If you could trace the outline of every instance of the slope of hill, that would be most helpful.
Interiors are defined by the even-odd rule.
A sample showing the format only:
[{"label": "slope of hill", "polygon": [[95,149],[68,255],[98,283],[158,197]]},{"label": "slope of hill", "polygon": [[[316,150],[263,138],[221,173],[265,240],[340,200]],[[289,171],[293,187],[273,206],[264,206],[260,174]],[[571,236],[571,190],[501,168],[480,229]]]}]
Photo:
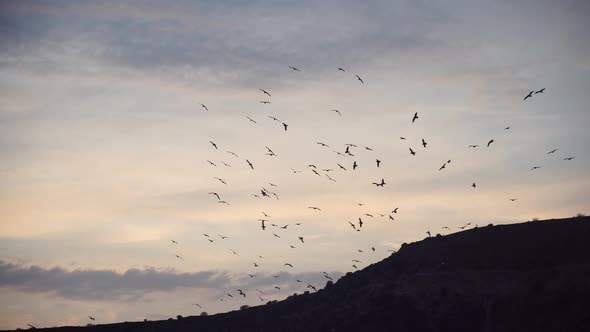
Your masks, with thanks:
[{"label": "slope of hill", "polygon": [[191,331],[431,331],[590,331],[590,217],[540,221],[508,225],[482,227],[444,236],[437,236],[403,246],[397,253],[360,271],[349,273],[333,284],[329,282],[324,289],[312,294],[294,295],[282,301],[238,311],[202,317],[188,317],[176,320],[127,323],[95,326],[87,328],[69,327],[50,329],[57,331]]}]

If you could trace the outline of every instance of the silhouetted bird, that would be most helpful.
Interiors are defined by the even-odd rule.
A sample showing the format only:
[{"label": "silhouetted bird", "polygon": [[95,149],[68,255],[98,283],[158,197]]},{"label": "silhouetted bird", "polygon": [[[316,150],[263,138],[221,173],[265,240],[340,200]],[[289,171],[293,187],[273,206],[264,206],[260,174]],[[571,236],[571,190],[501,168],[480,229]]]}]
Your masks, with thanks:
[{"label": "silhouetted bird", "polygon": [[364,83],[364,81],[357,75],[355,75],[358,81],[359,80],[363,85]]},{"label": "silhouetted bird", "polygon": [[268,150],[269,154],[268,152],[266,155],[273,156],[277,156],[270,148],[266,147],[264,147]]},{"label": "silhouetted bird", "polygon": [[256,123],[257,123],[257,122],[248,116],[245,117],[251,122]]},{"label": "silhouetted bird", "polygon": [[533,170],[539,169],[542,167],[538,166],[535,166],[530,169]]},{"label": "silhouetted bird", "polygon": [[415,156],[416,155],[415,151],[412,150],[412,148],[409,148],[410,152],[411,155]]},{"label": "silhouetted bird", "polygon": [[219,200],[218,202],[219,204],[223,204],[230,205],[227,201],[223,200]]},{"label": "silhouetted bird", "polygon": [[281,288],[277,286],[274,287],[274,288],[280,291]]},{"label": "silhouetted bird", "polygon": [[207,107],[205,105],[201,103],[202,108],[203,108],[207,111],[209,111]]},{"label": "silhouetted bird", "polygon": [[487,147],[489,147],[493,142],[494,144],[494,139],[492,139],[487,143]]},{"label": "silhouetted bird", "polygon": [[547,154],[551,154],[556,152],[558,149],[557,148],[552,150],[548,152],[547,153]]},{"label": "silhouetted bird", "polygon": [[349,223],[354,230],[356,230],[356,225],[354,223],[350,222]]},{"label": "silhouetted bird", "polygon": [[508,126],[504,128],[504,130],[508,130],[512,127]]},{"label": "silhouetted bird", "polygon": [[241,289],[236,290],[238,291],[240,295],[242,295],[245,299],[246,295]]},{"label": "silhouetted bird", "polygon": [[275,121],[280,122],[281,122],[278,118],[271,116],[267,116],[270,118]]},{"label": "silhouetted bird", "polygon": [[517,198],[510,198],[509,200],[513,202],[519,199]]},{"label": "silhouetted bird", "polygon": [[217,167],[217,165],[209,160],[207,160],[208,163],[216,167]]},{"label": "silhouetted bird", "polygon": [[564,158],[563,160],[570,161],[576,158],[574,157],[566,157],[568,158]]},{"label": "silhouetted bird", "polygon": [[345,72],[345,69],[344,69],[340,67],[338,67],[338,70],[344,72]]},{"label": "silhouetted bird", "polygon": [[180,245],[179,244],[178,242],[174,240],[169,240],[174,244]]},{"label": "silhouetted bird", "polygon": [[428,237],[431,237],[431,235],[430,231],[425,232],[428,234]]},{"label": "silhouetted bird", "polygon": [[259,89],[260,91],[269,96],[271,96],[270,93],[269,94],[266,90],[262,89]]},{"label": "silhouetted bird", "polygon": [[182,257],[176,254],[174,255],[179,259],[184,259]]},{"label": "silhouetted bird", "polygon": [[95,321],[95,318],[91,316],[88,316],[90,320]]},{"label": "silhouetted bird", "polygon": [[263,219],[261,222],[261,226],[262,230],[265,230],[266,229],[265,222]]},{"label": "silhouetted bird", "polygon": [[412,123],[416,122],[414,121],[416,120],[420,117],[418,117],[418,112],[415,112],[415,113],[412,119]]},{"label": "silhouetted bird", "polygon": [[361,218],[359,216],[358,220],[359,218],[359,228],[362,228],[363,224],[364,224]]},{"label": "silhouetted bird", "polygon": [[223,179],[216,177],[213,178],[216,179],[222,183],[226,185],[227,185],[226,181]]},{"label": "silhouetted bird", "polygon": [[524,97],[523,101],[525,101],[529,98],[531,98],[534,92],[534,91],[535,90],[531,91]]},{"label": "silhouetted bird", "polygon": [[215,145],[217,144],[211,141],[209,141],[215,149],[218,149],[217,145]]},{"label": "silhouetted bird", "polygon": [[379,167],[381,162],[379,159],[376,159],[376,163],[377,167]]},{"label": "silhouetted bird", "polygon": [[346,168],[339,164],[336,164],[340,167],[339,168],[345,171],[348,170]]},{"label": "silhouetted bird", "polygon": [[358,166],[357,162],[355,160],[353,163],[353,170],[355,170]]},{"label": "silhouetted bird", "polygon": [[310,284],[309,285],[308,283],[307,288],[314,289],[312,290],[317,291],[317,288]]},{"label": "silhouetted bird", "polygon": [[253,170],[254,169],[253,165],[250,161],[246,159],[246,161],[251,169]]},{"label": "silhouetted bird", "polygon": [[535,91],[535,94],[542,93],[545,91],[545,88],[543,88],[537,91]]},{"label": "silhouetted bird", "polygon": [[292,268],[293,268],[293,265],[289,263],[285,263],[284,266],[288,266]]},{"label": "silhouetted bird", "polygon": [[287,131],[287,129],[288,125],[286,123],[282,123],[283,126],[285,131]]},{"label": "silhouetted bird", "polygon": [[294,71],[301,71],[299,69],[295,67],[290,66],[288,67]]},{"label": "silhouetted bird", "polygon": [[265,104],[269,104],[272,102],[268,101],[260,101],[260,103]]},{"label": "silhouetted bird", "polygon": [[406,138],[404,137],[400,137],[400,140],[406,140]]},{"label": "silhouetted bird", "polygon": [[280,238],[280,236],[275,233],[272,233],[275,237]]},{"label": "silhouetted bird", "polygon": [[422,144],[425,149],[427,145],[427,143],[423,138],[422,140]]},{"label": "silhouetted bird", "polygon": [[371,183],[377,186],[377,187],[381,186],[379,187],[384,187],[385,183],[386,184],[384,180],[383,178],[380,183],[375,183],[377,182]]},{"label": "silhouetted bird", "polygon": [[447,163],[444,163],[439,169],[440,172],[442,169],[445,169]]},{"label": "silhouetted bird", "polygon": [[304,238],[302,237],[298,237],[299,240],[303,243],[304,243]]},{"label": "silhouetted bird", "polygon": [[200,308],[201,308],[203,307],[199,304],[191,304]]},{"label": "silhouetted bird", "polygon": [[315,143],[324,147],[329,147],[327,144],[320,142]]},{"label": "silhouetted bird", "polygon": [[469,145],[468,147],[472,148],[476,148],[480,146],[478,145]]},{"label": "silhouetted bird", "polygon": [[316,210],[318,211],[321,211],[321,209],[317,207],[313,207],[311,206],[307,208],[311,209]]},{"label": "silhouetted bird", "polygon": [[476,188],[476,184],[474,182],[472,185],[473,188]]},{"label": "silhouetted bird", "polygon": [[341,112],[340,111],[336,109],[333,109],[330,111],[335,112],[340,116],[342,116]]}]

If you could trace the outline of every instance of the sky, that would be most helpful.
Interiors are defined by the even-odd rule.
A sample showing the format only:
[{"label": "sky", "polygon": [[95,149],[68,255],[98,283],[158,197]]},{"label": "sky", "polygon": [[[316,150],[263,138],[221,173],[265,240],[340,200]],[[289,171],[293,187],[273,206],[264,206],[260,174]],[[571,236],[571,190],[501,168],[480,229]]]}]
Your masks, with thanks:
[{"label": "sky", "polygon": [[[520,222],[590,213],[589,109],[590,67],[590,2],[582,1],[519,0],[515,1],[310,1],[0,1],[0,329],[148,320],[237,310],[243,305],[258,305],[325,285],[324,272],[334,279],[384,259],[405,242],[419,241],[428,236],[460,231],[459,227]],[[262,188],[277,194],[259,198]],[[530,90],[545,90],[524,101]],[[228,205],[219,202],[210,192],[217,192]],[[356,144],[345,154],[346,144]]]}]

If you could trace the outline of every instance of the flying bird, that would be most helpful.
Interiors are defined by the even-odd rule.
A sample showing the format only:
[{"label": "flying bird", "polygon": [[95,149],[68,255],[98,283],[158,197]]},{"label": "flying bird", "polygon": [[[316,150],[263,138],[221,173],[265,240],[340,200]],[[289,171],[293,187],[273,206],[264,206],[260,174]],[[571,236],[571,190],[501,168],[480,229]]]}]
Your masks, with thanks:
[{"label": "flying bird", "polygon": [[256,123],[257,123],[257,122],[248,116],[245,117],[251,122]]},{"label": "flying bird", "polygon": [[364,83],[364,81],[357,75],[355,75],[358,81],[359,80],[363,85]]},{"label": "flying bird", "polygon": [[273,156],[277,156],[271,149],[265,146],[265,148],[269,151],[267,152],[270,152],[265,155]]},{"label": "flying bird", "polygon": [[95,321],[95,318],[91,316],[88,316],[89,319],[93,321]]},{"label": "flying bird", "polygon": [[259,89],[260,91],[269,96],[271,96],[270,93],[269,94],[266,90],[262,89]]},{"label": "flying bird", "polygon": [[318,211],[321,211],[321,209],[317,207],[316,207],[311,206],[307,208],[311,209],[316,210]]},{"label": "flying bird", "polygon": [[474,182],[472,185],[473,188],[476,188],[476,184]]},{"label": "flying bird", "polygon": [[535,166],[530,169],[533,170],[539,169],[542,167],[538,166]]},{"label": "flying bird", "polygon": [[523,101],[525,101],[529,98],[531,98],[533,93],[534,93],[534,89],[533,91],[531,91],[524,97]]},{"label": "flying bird", "polygon": [[345,167],[339,164],[336,164],[340,167],[339,168],[345,171],[347,170]]},{"label": "flying bird", "polygon": [[547,153],[547,154],[551,154],[556,152],[558,149],[557,148],[552,150],[548,152]]},{"label": "flying bird", "polygon": [[174,244],[180,245],[179,244],[178,242],[174,240],[169,240]]},{"label": "flying bird", "polygon": [[508,130],[512,127],[510,126],[508,126],[504,128],[504,130]]},{"label": "flying bird", "polygon": [[299,71],[301,70],[295,67],[290,66],[288,67],[294,71]]},{"label": "flying bird", "polygon": [[356,230],[356,225],[354,223],[350,222],[349,223],[354,230]]},{"label": "flying bird", "polygon": [[284,123],[282,123],[283,126],[285,131],[287,131],[288,124]]},{"label": "flying bird", "polygon": [[340,111],[336,109],[333,109],[329,111],[336,112],[339,116],[343,116],[342,115]]},{"label": "flying bird", "polygon": [[239,158],[239,157],[235,152],[229,151],[227,151],[225,152],[231,154],[237,158]]},{"label": "flying bird", "polygon": [[494,144],[494,139],[492,139],[487,143],[487,147],[489,147],[493,142]]},{"label": "flying bird", "polygon": [[217,167],[217,165],[211,161],[209,160],[207,160],[208,163],[216,167]]},{"label": "flying bird", "polygon": [[254,169],[253,165],[250,161],[246,159],[246,161],[251,169],[253,170]]},{"label": "flying bird", "polygon": [[383,178],[380,183],[375,182],[371,184],[377,185],[375,186],[380,187],[378,186],[383,187],[384,187],[385,183],[386,184]]},{"label": "flying bird", "polygon": [[281,122],[278,118],[271,116],[267,116],[270,118],[275,121],[280,122]]},{"label": "flying bird", "polygon": [[445,169],[447,163],[444,163],[439,169],[440,172],[442,170]]},{"label": "flying bird", "polygon": [[410,152],[411,155],[415,156],[416,155],[415,150],[414,152],[412,148],[409,148]]},{"label": "flying bird", "polygon": [[281,288],[277,286],[274,287],[274,288],[280,291]]},{"label": "flying bird", "polygon": [[513,202],[519,199],[517,198],[510,198],[509,200]]},{"label": "flying bird", "polygon": [[202,108],[203,108],[207,111],[209,111],[207,107],[205,105],[201,103]]},{"label": "flying bird", "polygon": [[217,144],[211,141],[209,141],[215,149],[218,149],[217,145],[215,145]]},{"label": "flying bird", "polygon": [[265,104],[269,104],[272,102],[268,101],[260,101],[260,103]]},{"label": "flying bird", "polygon": [[340,67],[336,68],[340,71],[345,72],[345,69],[344,69]]},{"label": "flying bird", "polygon": [[566,157],[568,158],[564,158],[563,160],[570,161],[576,158],[574,157]]},{"label": "flying bird", "polygon": [[207,194],[213,195],[217,197],[217,200],[221,200],[220,195],[218,193],[214,192],[210,192]]},{"label": "flying bird", "polygon": [[353,163],[353,170],[355,170],[358,166],[357,162],[355,160]]},{"label": "flying bird", "polygon": [[420,117],[418,117],[418,112],[415,112],[415,113],[412,119],[412,123],[416,122],[414,121],[416,120]]},{"label": "flying bird", "polygon": [[539,90],[534,92],[535,94],[542,93],[545,91],[545,88],[543,88]]},{"label": "flying bird", "polygon": [[324,147],[329,147],[327,144],[320,142],[315,143]]},{"label": "flying bird", "polygon": [[284,266],[288,266],[292,268],[293,268],[293,265],[289,263],[285,263]]},{"label": "flying bird", "polygon": [[379,167],[381,162],[379,159],[376,159],[376,163],[377,167]]},{"label": "flying bird", "polygon": [[476,148],[480,146],[478,145],[470,145],[467,147],[472,148]]},{"label": "flying bird", "polygon": [[216,179],[222,183],[226,185],[227,185],[226,181],[223,179],[216,177],[213,178]]},{"label": "flying bird", "polygon": [[175,255],[177,258],[182,260],[183,258],[180,256],[176,254]]},{"label": "flying bird", "polygon": [[422,140],[422,144],[425,149],[427,145],[427,143],[423,138]]},{"label": "flying bird", "polygon": [[300,237],[297,238],[300,240],[303,244],[304,242],[304,238],[300,236]]},{"label": "flying bird", "polygon": [[241,289],[236,290],[238,291],[240,295],[242,295],[245,299],[246,295]]}]

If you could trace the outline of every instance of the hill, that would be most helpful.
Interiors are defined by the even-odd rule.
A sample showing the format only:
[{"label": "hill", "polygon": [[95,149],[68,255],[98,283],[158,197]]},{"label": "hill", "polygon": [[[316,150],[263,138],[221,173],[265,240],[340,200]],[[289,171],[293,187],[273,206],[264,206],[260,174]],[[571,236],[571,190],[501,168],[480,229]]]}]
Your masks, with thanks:
[{"label": "hill", "polygon": [[453,234],[428,238],[418,242],[403,245],[397,253],[360,271],[347,274],[335,283],[328,282],[325,288],[317,292],[291,296],[283,301],[227,313],[200,317],[187,317],[175,320],[110,324],[88,327],[67,327],[46,329],[59,332],[82,331],[286,331],[453,331],[590,331],[590,217],[527,222],[519,224],[480,227]]}]

